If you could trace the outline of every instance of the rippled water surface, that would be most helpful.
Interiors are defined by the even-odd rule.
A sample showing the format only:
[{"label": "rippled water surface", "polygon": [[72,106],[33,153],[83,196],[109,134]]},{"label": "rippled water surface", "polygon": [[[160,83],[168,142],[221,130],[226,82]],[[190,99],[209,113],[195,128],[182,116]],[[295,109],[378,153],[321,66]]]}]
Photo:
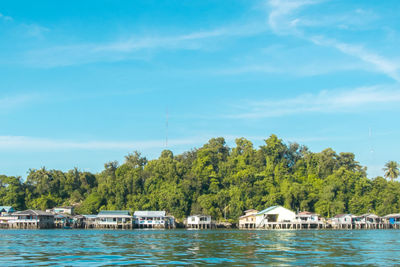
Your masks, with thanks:
[{"label": "rippled water surface", "polygon": [[39,265],[111,265],[148,264],[161,265],[168,264],[183,265],[187,264],[196,265],[208,264],[225,265],[262,265],[266,264],[281,265],[339,264],[369,264],[386,265],[400,264],[400,230],[368,230],[336,231],[329,230],[277,231],[204,230],[197,231],[181,230],[128,230],[124,231],[98,230],[0,230],[0,262],[1,266],[34,264]]}]

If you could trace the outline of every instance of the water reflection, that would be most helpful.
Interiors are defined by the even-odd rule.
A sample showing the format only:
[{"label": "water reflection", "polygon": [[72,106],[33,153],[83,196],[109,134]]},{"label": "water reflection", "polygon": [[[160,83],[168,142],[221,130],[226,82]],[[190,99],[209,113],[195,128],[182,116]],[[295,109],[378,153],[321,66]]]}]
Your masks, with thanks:
[{"label": "water reflection", "polygon": [[260,265],[264,264],[283,265],[336,264],[376,264],[381,265],[398,263],[397,255],[400,255],[400,230],[373,230],[335,231],[324,230],[284,231],[267,231],[209,230],[197,231],[175,230],[162,231],[152,230],[128,230],[122,231],[102,230],[0,230],[0,264],[5,265],[22,265],[35,264],[58,265],[96,265],[119,264],[171,264],[182,265],[187,264]]}]

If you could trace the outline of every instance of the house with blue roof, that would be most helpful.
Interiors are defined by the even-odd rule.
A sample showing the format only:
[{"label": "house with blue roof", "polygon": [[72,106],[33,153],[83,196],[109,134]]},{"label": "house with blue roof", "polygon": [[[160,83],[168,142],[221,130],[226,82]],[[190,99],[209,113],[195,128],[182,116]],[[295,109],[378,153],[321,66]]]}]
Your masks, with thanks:
[{"label": "house with blue roof", "polygon": [[296,217],[296,213],[292,211],[281,206],[272,206],[270,207],[258,212],[256,215],[256,226],[257,228],[261,228],[265,227],[265,225],[277,223],[285,223],[294,222]]},{"label": "house with blue roof", "polygon": [[0,228],[8,228],[8,223],[11,219],[12,220],[16,218],[11,214],[16,211],[15,210],[12,206],[0,206]]},{"label": "house with blue roof", "polygon": [[3,213],[8,214],[10,214],[16,211],[12,206],[0,206],[0,214],[3,215]]}]

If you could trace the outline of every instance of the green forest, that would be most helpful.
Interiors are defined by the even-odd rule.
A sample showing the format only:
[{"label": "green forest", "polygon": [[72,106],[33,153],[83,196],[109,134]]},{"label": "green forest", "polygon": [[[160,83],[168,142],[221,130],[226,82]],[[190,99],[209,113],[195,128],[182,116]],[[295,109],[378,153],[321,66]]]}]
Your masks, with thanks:
[{"label": "green forest", "polygon": [[61,205],[76,205],[76,211],[81,214],[95,214],[100,210],[165,210],[179,219],[191,214],[207,214],[220,221],[236,222],[245,210],[254,208],[260,210],[272,205],[281,205],[295,211],[314,211],[325,217],[330,217],[342,213],[360,214],[370,212],[380,215],[400,212],[400,183],[394,180],[399,176],[399,166],[395,161],[388,162],[382,171],[384,177],[367,178],[366,169],[357,162],[353,153],[337,153],[329,148],[317,153],[311,152],[307,147],[294,143],[286,144],[275,135],[271,135],[262,146],[255,148],[251,142],[244,138],[237,138],[235,147],[229,148],[222,137],[211,139],[200,148],[175,155],[169,150],[164,150],[158,159],[148,160],[136,151],[126,156],[123,164],[114,161],[105,163],[102,172],[95,174],[75,168],[65,172],[59,170],[37,169],[30,169],[25,182],[19,177],[0,175],[0,205],[13,205],[18,211],[29,208],[43,210]]}]

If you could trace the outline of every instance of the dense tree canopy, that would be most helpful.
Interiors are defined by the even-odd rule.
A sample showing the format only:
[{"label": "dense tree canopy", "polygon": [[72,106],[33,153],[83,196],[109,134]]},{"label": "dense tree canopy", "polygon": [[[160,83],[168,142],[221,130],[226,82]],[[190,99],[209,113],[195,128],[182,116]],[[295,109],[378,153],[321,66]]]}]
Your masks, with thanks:
[{"label": "dense tree canopy", "polygon": [[103,171],[97,174],[82,172],[75,168],[67,172],[46,169],[30,170],[26,180],[15,177],[0,176],[0,205],[12,205],[19,209],[29,208],[44,209],[60,205],[77,205],[77,212],[88,214],[95,213],[102,209],[155,210],[165,210],[180,219],[190,214],[202,213],[211,215],[218,220],[226,219],[234,223],[245,209],[262,209],[272,205],[281,205],[296,211],[305,210],[314,211],[327,217],[346,212],[357,214],[372,212],[382,215],[400,211],[400,183],[392,180],[398,176],[398,166],[395,162],[386,166],[384,175],[392,179],[388,181],[381,177],[369,180],[366,176],[366,168],[359,164],[352,153],[337,153],[329,148],[317,153],[310,152],[306,147],[293,143],[287,145],[275,135],[271,135],[260,148],[254,148],[252,142],[243,138],[237,139],[235,148],[229,148],[223,138],[214,138],[200,148],[176,156],[169,150],[164,150],[158,159],[148,160],[136,151],[126,156],[124,164],[119,165],[116,161],[105,163]]}]

